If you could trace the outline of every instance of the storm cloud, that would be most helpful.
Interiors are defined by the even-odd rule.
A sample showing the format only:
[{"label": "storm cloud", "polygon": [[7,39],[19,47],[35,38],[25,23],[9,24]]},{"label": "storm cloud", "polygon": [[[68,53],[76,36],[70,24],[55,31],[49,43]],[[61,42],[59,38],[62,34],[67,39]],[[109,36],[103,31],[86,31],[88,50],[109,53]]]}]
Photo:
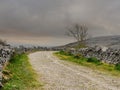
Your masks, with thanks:
[{"label": "storm cloud", "polygon": [[[74,23],[86,24],[88,28],[91,35],[94,36],[114,35],[120,35],[120,29],[119,31],[120,25],[120,1],[118,0],[0,0],[0,36],[8,40],[12,40],[8,38],[16,39],[18,38],[22,43],[22,40],[30,41],[33,43],[32,40],[34,41],[36,40],[41,41],[40,43],[45,40],[49,42],[57,44],[58,39],[59,40],[58,44],[62,44],[67,40],[68,42],[72,40],[68,39],[65,35],[66,27]],[[29,40],[28,39],[29,37],[31,39]],[[23,39],[25,38],[27,38],[27,39]],[[36,38],[35,40],[33,39]]]}]

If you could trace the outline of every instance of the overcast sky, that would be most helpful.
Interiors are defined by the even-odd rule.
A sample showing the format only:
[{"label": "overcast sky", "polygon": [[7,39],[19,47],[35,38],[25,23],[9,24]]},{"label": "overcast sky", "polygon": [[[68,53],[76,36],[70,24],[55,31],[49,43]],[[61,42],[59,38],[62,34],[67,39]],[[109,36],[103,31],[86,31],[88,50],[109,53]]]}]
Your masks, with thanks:
[{"label": "overcast sky", "polygon": [[10,42],[32,44],[47,45],[45,46],[59,45],[67,43],[72,42],[72,39],[66,36],[65,37],[66,27],[73,24],[74,23],[86,24],[89,30],[90,35],[93,36],[115,35],[120,35],[120,0],[0,0],[0,38],[6,39]]}]

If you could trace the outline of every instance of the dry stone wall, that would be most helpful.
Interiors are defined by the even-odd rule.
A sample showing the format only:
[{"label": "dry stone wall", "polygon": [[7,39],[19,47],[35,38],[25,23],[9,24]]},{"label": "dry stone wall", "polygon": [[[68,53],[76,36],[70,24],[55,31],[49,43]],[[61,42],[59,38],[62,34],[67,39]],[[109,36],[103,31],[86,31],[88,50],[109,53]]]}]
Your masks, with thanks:
[{"label": "dry stone wall", "polygon": [[12,47],[8,45],[4,46],[0,45],[0,86],[2,86],[1,81],[2,83],[2,74],[3,76],[2,72],[5,65],[10,59],[14,52],[14,50],[15,49],[11,48]]},{"label": "dry stone wall", "polygon": [[99,60],[102,60],[100,61],[105,62],[111,64],[120,64],[120,49],[115,49],[104,47],[94,46],[96,47],[92,47],[84,48],[80,49],[77,51],[73,49],[70,50],[71,53],[75,55],[76,54],[82,54],[83,56],[88,58],[95,57]]}]

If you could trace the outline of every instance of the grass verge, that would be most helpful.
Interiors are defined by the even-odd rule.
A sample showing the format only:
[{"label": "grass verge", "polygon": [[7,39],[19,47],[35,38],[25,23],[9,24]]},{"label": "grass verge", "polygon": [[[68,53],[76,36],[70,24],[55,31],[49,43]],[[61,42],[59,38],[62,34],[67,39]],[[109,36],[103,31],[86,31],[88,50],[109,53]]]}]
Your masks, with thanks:
[{"label": "grass verge", "polygon": [[113,75],[114,76],[118,76],[119,78],[120,74],[120,64],[116,65],[113,65],[100,62],[100,61],[93,57],[94,58],[88,58],[82,57],[80,54],[79,57],[77,56],[72,55],[68,53],[66,53],[62,51],[59,52],[54,53],[54,55],[55,55],[62,60],[64,60],[76,63],[76,64],[88,67],[92,69],[101,71],[106,73],[107,74]]},{"label": "grass verge", "polygon": [[3,76],[7,78],[5,79],[4,80],[4,88],[3,86],[2,90],[42,90],[42,85],[36,80],[37,76],[37,75],[33,69],[32,68],[31,63],[30,65],[29,60],[26,54],[18,54],[20,55],[16,54],[18,55],[14,55],[7,66],[3,72],[5,75]]}]

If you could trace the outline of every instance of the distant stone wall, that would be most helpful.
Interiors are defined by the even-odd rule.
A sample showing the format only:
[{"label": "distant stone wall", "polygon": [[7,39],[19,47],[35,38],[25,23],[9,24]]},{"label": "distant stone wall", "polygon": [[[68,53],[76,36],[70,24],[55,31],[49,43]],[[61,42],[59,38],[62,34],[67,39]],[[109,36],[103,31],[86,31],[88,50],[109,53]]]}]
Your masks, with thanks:
[{"label": "distant stone wall", "polygon": [[4,46],[0,45],[0,87],[2,85],[1,81],[2,83],[2,74],[3,76],[2,72],[4,68],[4,67],[6,64],[10,59],[13,54],[14,50],[15,49],[13,49],[9,46]]},{"label": "distant stone wall", "polygon": [[105,47],[101,47],[95,46],[97,47],[93,47],[83,48],[76,52],[73,48],[73,51],[72,48],[70,52],[75,55],[76,54],[81,54],[85,57],[89,58],[92,57],[96,57],[97,59],[103,61],[101,62],[105,62],[111,64],[118,64],[119,63],[120,65],[120,49],[114,49]]},{"label": "distant stone wall", "polygon": [[16,53],[20,54],[23,53],[31,52],[40,51],[57,51],[64,50],[62,48],[48,47],[34,47],[36,46],[32,47],[28,47],[20,46],[15,48]]}]

